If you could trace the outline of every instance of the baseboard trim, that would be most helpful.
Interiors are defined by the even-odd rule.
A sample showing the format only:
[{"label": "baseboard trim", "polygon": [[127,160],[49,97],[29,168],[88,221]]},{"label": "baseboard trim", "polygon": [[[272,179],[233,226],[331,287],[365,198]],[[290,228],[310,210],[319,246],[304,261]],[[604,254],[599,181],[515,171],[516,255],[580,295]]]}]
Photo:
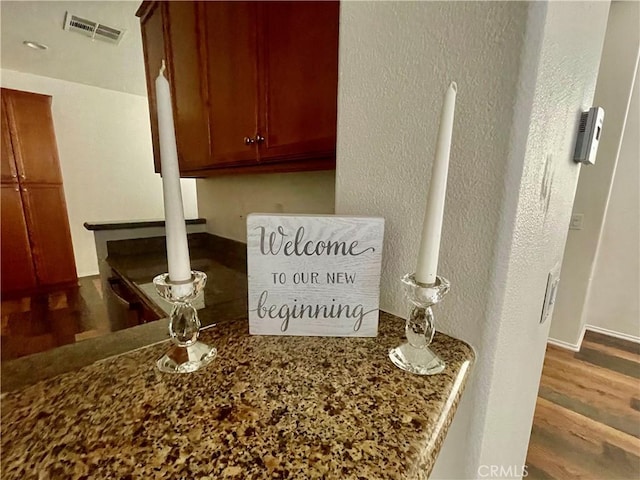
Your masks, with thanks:
[{"label": "baseboard trim", "polygon": [[600,327],[591,325],[586,325],[586,330],[587,330],[606,335],[616,338],[629,341],[640,344],[640,337],[614,331]]},{"label": "baseboard trim", "polygon": [[554,346],[564,349],[569,350],[574,352],[578,352],[580,349],[580,345],[573,344],[566,342],[550,338],[548,338],[547,343]]},{"label": "baseboard trim", "polygon": [[586,331],[586,327],[583,327],[580,336],[578,343],[576,344],[569,343],[564,341],[551,338],[547,338],[547,343],[555,346],[561,348],[575,352],[579,352],[581,347],[582,342]]}]

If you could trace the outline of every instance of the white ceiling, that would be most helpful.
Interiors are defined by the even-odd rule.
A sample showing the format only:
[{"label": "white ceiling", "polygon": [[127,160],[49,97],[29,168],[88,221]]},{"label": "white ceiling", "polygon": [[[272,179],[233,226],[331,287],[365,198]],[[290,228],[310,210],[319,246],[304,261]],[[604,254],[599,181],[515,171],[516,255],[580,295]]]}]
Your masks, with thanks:
[{"label": "white ceiling", "polygon": [[[139,19],[134,14],[142,1],[78,1],[74,2],[52,1],[0,1],[1,24],[0,37],[0,64],[2,68],[65,80],[120,91],[146,96],[146,87]],[[78,33],[62,30],[66,11],[83,18],[127,30],[118,45],[93,40]],[[48,50],[42,51],[34,50],[22,44],[27,40],[39,42],[49,46]]]}]

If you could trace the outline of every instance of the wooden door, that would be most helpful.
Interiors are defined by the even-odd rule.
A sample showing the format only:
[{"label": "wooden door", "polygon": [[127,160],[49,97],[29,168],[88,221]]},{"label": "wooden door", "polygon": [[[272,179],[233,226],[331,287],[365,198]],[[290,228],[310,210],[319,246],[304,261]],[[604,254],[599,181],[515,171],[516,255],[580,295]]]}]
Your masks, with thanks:
[{"label": "wooden door", "polygon": [[2,295],[18,292],[32,290],[36,285],[36,280],[28,235],[19,186],[15,184],[1,184],[1,233],[0,251],[1,259],[1,287]]},{"label": "wooden door", "polygon": [[250,2],[215,2],[204,3],[204,38],[206,42],[206,71],[208,87],[211,152],[210,166],[237,165],[256,163],[258,151],[256,147],[258,90],[257,85],[257,4]]},{"label": "wooden door", "polygon": [[[66,207],[65,203],[51,108],[51,97],[44,95],[6,89],[2,89],[9,135],[6,140],[6,129],[3,121],[3,155],[13,153],[18,176],[12,183],[3,184],[2,228],[3,242],[2,276],[8,275],[13,278],[16,268],[23,271],[16,285],[25,286],[44,287],[75,282],[77,278]],[[17,289],[3,281],[3,294]],[[5,245],[5,235],[12,240]],[[5,209],[9,220],[5,222]],[[5,253],[9,263],[5,263]]]},{"label": "wooden door", "polygon": [[339,2],[264,2],[261,7],[262,43],[261,60],[260,131],[265,140],[260,146],[260,159],[264,160],[292,157],[316,158],[335,155],[337,112],[338,58]]},{"label": "wooden door", "polygon": [[64,194],[61,185],[42,184],[38,185],[28,184],[21,187],[22,198],[25,208],[27,225],[37,280],[40,285],[68,284],[77,280],[74,257]]},{"label": "wooden door", "polygon": [[5,105],[4,102],[4,94],[2,98],[1,127],[1,155],[0,159],[1,169],[1,182],[17,182],[17,172],[13,153]]},{"label": "wooden door", "polygon": [[37,183],[51,183],[58,184],[62,183],[62,177],[59,165],[58,153],[51,111],[51,97],[26,92],[2,89],[5,102],[14,155],[16,162],[19,177],[21,182]]}]

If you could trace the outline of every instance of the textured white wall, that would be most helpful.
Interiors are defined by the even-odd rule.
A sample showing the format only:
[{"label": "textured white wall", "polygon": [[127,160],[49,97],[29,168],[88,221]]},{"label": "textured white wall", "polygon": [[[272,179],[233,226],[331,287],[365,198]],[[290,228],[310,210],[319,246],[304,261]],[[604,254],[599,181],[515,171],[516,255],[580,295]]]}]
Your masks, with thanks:
[{"label": "textured white wall", "polygon": [[451,280],[453,289],[437,310],[439,329],[470,342],[477,350],[479,360],[434,471],[433,478],[476,478],[481,463],[520,467],[524,463],[549,324],[538,325],[548,272],[561,258],[579,168],[570,160],[580,111],[592,101],[609,3],[432,2],[414,3],[343,2],[341,10],[340,69],[336,213],[380,215],[386,218],[386,237],[380,307],[400,315],[406,311],[398,278],[414,268],[442,97],[450,79],[458,82],[458,97],[439,272]]},{"label": "textured white wall", "polygon": [[232,175],[197,180],[198,211],[202,217],[207,219],[207,232],[246,243],[246,218],[249,213],[293,213],[326,214],[334,213],[335,193],[335,171],[322,171],[280,174]]},{"label": "textured white wall", "polygon": [[583,230],[569,230],[562,268],[562,279],[560,284],[549,338],[576,350],[579,346],[587,319],[586,308],[590,286],[594,286],[595,261],[602,236],[604,222],[629,105],[640,47],[640,30],[637,25],[640,15],[640,2],[619,1],[611,4],[600,70],[593,104],[605,108],[605,118],[595,166],[584,166],[581,171],[572,212],[584,214]]},{"label": "textured white wall", "polygon": [[594,326],[617,333],[635,337],[640,340],[640,160],[640,70],[636,70],[636,78],[620,150],[602,236],[586,309],[586,323],[590,326]]},{"label": "textured white wall", "polygon": [[[499,316],[499,331],[495,340],[494,377],[487,401],[489,406],[485,420],[482,459],[485,464],[513,465],[524,463],[549,328],[549,324],[539,325],[548,272],[561,261],[579,172],[579,168],[572,160],[580,114],[592,104],[606,27],[609,4],[605,2],[549,2],[543,19],[544,5],[536,4],[530,7],[531,13],[515,112],[512,149],[508,160],[505,204],[507,213],[517,198],[514,222],[510,227],[509,213],[501,224],[493,283],[493,307],[488,314]],[[540,31],[542,36],[533,98],[525,86],[535,72],[532,56],[527,50],[537,43]],[[521,134],[529,129],[522,159]],[[519,177],[519,188],[514,187]]]},{"label": "textured white wall", "polygon": [[[0,72],[0,82],[3,87],[52,95],[52,109],[78,276],[98,274],[98,266],[93,233],[84,229],[83,223],[87,221],[131,220],[164,218],[161,177],[154,173],[147,97],[4,69]],[[195,179],[182,180],[185,215],[190,219],[198,216]]]}]

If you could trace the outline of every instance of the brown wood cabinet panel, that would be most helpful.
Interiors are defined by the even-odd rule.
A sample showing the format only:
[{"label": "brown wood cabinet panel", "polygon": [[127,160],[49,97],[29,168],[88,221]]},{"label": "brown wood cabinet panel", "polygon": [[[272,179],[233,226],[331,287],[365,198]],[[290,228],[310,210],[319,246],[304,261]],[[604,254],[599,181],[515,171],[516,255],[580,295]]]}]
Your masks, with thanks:
[{"label": "brown wood cabinet panel", "polygon": [[181,171],[206,167],[209,161],[209,124],[205,72],[200,69],[205,55],[204,46],[200,42],[200,32],[204,27],[200,11],[204,8],[204,4],[197,2],[168,2],[168,20],[167,24],[169,53],[167,57],[173,59],[168,64],[172,96],[178,154]]},{"label": "brown wood cabinet panel", "polygon": [[44,285],[60,284],[75,282],[77,278],[70,232],[63,189],[61,185],[43,185],[25,185],[21,187],[22,199],[25,205],[27,227],[30,239],[36,274],[39,284]]},{"label": "brown wood cabinet panel", "polygon": [[270,159],[304,155],[308,158],[335,154],[337,112],[338,56],[339,2],[278,2],[261,3],[262,42],[261,95],[264,99],[260,104],[260,131],[265,139],[260,146],[260,159]]},{"label": "brown wood cabinet panel", "polygon": [[255,163],[257,159],[256,143],[245,144],[245,138],[254,140],[257,132],[257,34],[256,29],[257,13],[256,4],[252,2],[206,2],[204,10],[205,14],[205,36],[207,48],[206,71],[210,103],[211,153],[210,165],[221,165]]},{"label": "brown wood cabinet panel", "polygon": [[32,93],[3,89],[13,148],[18,172],[21,182],[48,183],[62,184],[62,177],[59,165],[58,153],[51,111],[51,97]]},{"label": "brown wood cabinet panel", "polygon": [[142,5],[138,13],[141,17],[141,25],[147,74],[147,87],[149,100],[155,170],[160,173],[160,163],[155,82],[164,58],[167,68],[165,74],[171,86],[176,138],[179,160],[181,170],[197,169],[207,165],[209,160],[209,130],[205,78],[200,70],[204,53],[200,40],[200,33],[203,28],[201,10],[203,5],[198,2],[149,2]]},{"label": "brown wood cabinet panel", "polygon": [[29,294],[33,291],[64,284],[69,285],[76,282],[77,278],[66,207],[64,197],[51,109],[51,97],[44,95],[7,89],[2,89],[2,158],[3,181],[8,178],[8,183],[2,183],[2,295]]},{"label": "brown wood cabinet panel", "polygon": [[1,156],[0,160],[1,168],[1,182],[17,182],[17,174],[11,141],[7,117],[5,104],[3,95],[2,103],[1,122]]},{"label": "brown wood cabinet panel", "polygon": [[171,87],[180,171],[183,176],[206,177],[214,174],[314,170],[334,168],[337,110],[339,2],[248,2],[244,1],[174,2],[144,1],[137,13],[141,20],[156,170],[159,171],[159,160],[155,84],[162,58],[166,59],[168,77]]},{"label": "brown wood cabinet panel", "polygon": [[144,3],[138,13],[141,17],[141,31],[144,48],[143,48],[146,70],[147,88],[151,129],[155,171],[160,173],[160,162],[158,130],[157,105],[155,87],[155,80],[161,67],[162,60],[168,58],[165,52],[165,42],[163,16],[168,4],[161,2]]},{"label": "brown wood cabinet panel", "polygon": [[1,184],[1,191],[1,253],[1,290],[3,295],[11,293],[30,290],[34,288],[36,284],[35,274],[20,191],[17,184]]}]

